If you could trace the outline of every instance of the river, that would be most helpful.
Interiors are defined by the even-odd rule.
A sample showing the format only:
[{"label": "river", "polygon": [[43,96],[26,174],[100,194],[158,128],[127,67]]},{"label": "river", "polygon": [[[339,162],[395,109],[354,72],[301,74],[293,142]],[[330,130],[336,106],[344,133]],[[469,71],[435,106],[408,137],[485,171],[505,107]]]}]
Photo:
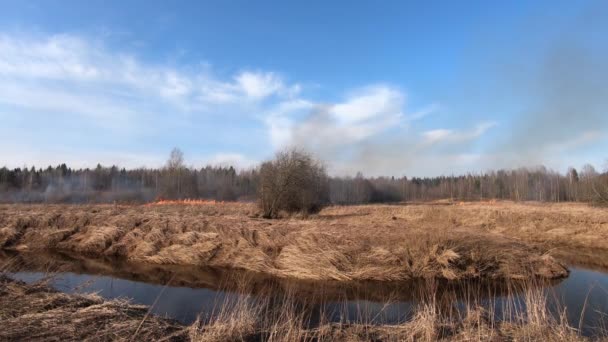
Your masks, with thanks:
[{"label": "river", "polygon": [[[148,305],[153,313],[189,324],[199,318],[204,320],[213,318],[226,302],[235,302],[242,298],[255,299],[263,296],[270,297],[275,305],[283,303],[288,294],[298,302],[306,302],[301,309],[310,311],[309,325],[316,325],[322,315],[325,320],[336,322],[362,322],[374,324],[398,324],[410,318],[416,306],[427,297],[429,281],[418,281],[391,283],[370,282],[350,284],[336,282],[321,282],[281,280],[245,272],[177,266],[137,265],[118,260],[106,259],[90,259],[55,253],[13,253],[3,252],[0,257],[12,277],[29,283],[50,277],[48,281],[57,290],[69,293],[94,292],[107,299],[128,298],[134,303]],[[552,312],[556,315],[565,312],[569,323],[576,328],[581,328],[584,335],[593,335],[608,322],[608,272],[578,265],[569,267],[570,275],[565,279],[542,284]],[[498,313],[507,301],[522,304],[521,296],[514,285],[508,287],[477,283],[432,282],[435,293],[451,293],[441,299],[455,305],[474,294],[475,300],[493,306]]]}]

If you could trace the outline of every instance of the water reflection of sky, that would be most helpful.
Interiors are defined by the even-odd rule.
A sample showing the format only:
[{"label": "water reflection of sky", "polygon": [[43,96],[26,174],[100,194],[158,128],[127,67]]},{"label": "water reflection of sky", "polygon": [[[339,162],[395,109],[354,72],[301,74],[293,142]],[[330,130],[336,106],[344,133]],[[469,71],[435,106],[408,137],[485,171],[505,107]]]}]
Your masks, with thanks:
[{"label": "water reflection of sky", "polygon": [[594,327],[608,327],[608,274],[602,272],[577,268],[572,269],[569,277],[559,284],[554,287],[555,295],[565,308],[569,321],[575,323],[574,326],[577,327],[581,318],[581,313],[584,307],[583,326],[587,333],[590,333],[589,328]]},{"label": "water reflection of sky", "polygon": [[[118,298],[129,298],[132,302],[137,304],[154,305],[152,312],[179,320],[184,323],[190,323],[195,320],[199,313],[212,313],[216,303],[222,299],[223,295],[214,290],[206,289],[196,289],[184,287],[171,287],[103,276],[86,275],[70,273],[62,273],[52,280],[53,287],[61,291],[70,293],[77,292],[94,292],[105,298],[111,299]],[[44,277],[44,273],[32,272],[21,272],[15,274],[14,278],[28,282],[35,281]]]},{"label": "water reflection of sky", "polygon": [[[166,286],[104,276],[89,275],[66,272],[58,275],[52,281],[53,287],[65,292],[96,292],[105,298],[130,298],[133,303],[149,305],[154,313],[179,320],[184,323],[191,323],[200,314],[207,317],[217,312],[218,304],[229,298],[234,299],[237,294],[230,292],[226,293],[210,289]],[[583,326],[585,334],[594,334],[590,327],[605,326],[608,319],[604,313],[608,312],[608,274],[575,267],[568,278],[547,290],[550,298],[556,298],[561,308],[565,307],[569,321],[573,326],[578,327],[582,310],[586,305]],[[411,314],[414,303],[405,301],[386,303],[361,299],[343,301],[332,301],[311,307],[314,312],[323,312],[327,319],[336,322],[348,320],[381,323],[400,323]],[[36,272],[20,272],[13,274],[15,278],[28,282],[35,281],[44,277],[44,273]],[[313,313],[310,322],[314,325],[318,317]]]}]

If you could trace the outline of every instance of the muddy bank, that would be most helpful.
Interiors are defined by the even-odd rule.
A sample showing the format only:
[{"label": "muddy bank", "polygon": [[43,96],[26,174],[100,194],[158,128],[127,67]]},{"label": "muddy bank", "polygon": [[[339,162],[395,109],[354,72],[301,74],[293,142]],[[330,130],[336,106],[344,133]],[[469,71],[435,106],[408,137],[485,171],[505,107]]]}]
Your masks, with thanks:
[{"label": "muddy bank", "polygon": [[567,276],[567,269],[548,253],[550,247],[543,244],[529,244],[491,223],[504,220],[505,215],[490,206],[473,210],[468,206],[375,206],[331,207],[308,219],[267,220],[256,217],[256,207],[249,204],[219,204],[194,206],[177,205],[157,206],[67,205],[0,205],[0,247],[11,250],[47,250],[64,251],[98,257],[109,256],[140,263],[167,265],[183,265],[240,269],[286,278],[347,281],[360,280],[396,281],[417,278],[470,279],[523,279],[529,277],[557,278]]}]

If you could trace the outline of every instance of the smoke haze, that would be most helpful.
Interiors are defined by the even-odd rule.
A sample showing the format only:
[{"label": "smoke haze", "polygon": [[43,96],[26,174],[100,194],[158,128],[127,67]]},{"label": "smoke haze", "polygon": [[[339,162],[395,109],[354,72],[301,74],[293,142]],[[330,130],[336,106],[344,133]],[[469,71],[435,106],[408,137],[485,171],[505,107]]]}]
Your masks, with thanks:
[{"label": "smoke haze", "polygon": [[[338,110],[351,106],[355,100],[346,98],[344,102],[315,107],[308,116],[287,128],[289,132],[286,145],[304,148],[317,154],[329,164],[331,173],[353,175],[358,171],[371,176],[388,175],[400,176],[404,174],[422,176],[476,172],[490,169],[547,166],[563,172],[570,165],[580,168],[588,161],[600,167],[608,154],[600,155],[608,140],[608,45],[598,46],[593,44],[594,33],[608,31],[608,21],[604,20],[608,6],[599,2],[555,32],[551,40],[540,40],[534,33],[537,24],[534,18],[520,29],[522,42],[514,60],[506,62],[499,58],[494,61],[495,84],[506,93],[491,95],[498,100],[488,105],[487,112],[507,111],[509,120],[495,121],[490,114],[487,119],[467,124],[470,120],[464,115],[457,129],[446,126],[430,128],[418,122],[443,110],[432,104],[432,110],[420,116],[414,108],[411,113],[404,109],[408,107],[407,95],[404,91],[386,86],[367,90],[366,100],[374,106],[356,106],[364,109],[364,113],[358,112],[345,121]],[[460,91],[474,101],[480,100],[472,92]],[[541,51],[533,59],[531,53],[533,49]]]}]

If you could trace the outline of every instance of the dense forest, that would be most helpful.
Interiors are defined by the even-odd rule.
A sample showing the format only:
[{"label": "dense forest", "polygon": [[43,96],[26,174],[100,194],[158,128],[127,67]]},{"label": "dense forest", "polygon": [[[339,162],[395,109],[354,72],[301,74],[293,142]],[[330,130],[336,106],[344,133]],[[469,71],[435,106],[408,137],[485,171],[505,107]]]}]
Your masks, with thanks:
[{"label": "dense forest", "polygon": [[[156,169],[126,169],[115,166],[107,167],[99,165],[92,169],[73,169],[64,164],[43,169],[31,168],[0,168],[0,202],[56,203],[145,202],[163,199],[203,198],[224,201],[251,201],[256,199],[259,177],[259,169],[237,171],[234,167],[206,167],[198,169],[184,166],[183,156],[179,150],[174,150],[165,167]],[[597,172],[592,166],[586,165],[579,171],[571,167],[565,175],[542,167],[492,171],[481,174],[472,174],[424,178],[390,177],[365,178],[361,173],[354,177],[329,177],[330,201],[335,204],[355,204],[404,201],[425,201],[441,199],[472,200],[504,199],[518,201],[599,201],[608,202],[608,173]]]}]

